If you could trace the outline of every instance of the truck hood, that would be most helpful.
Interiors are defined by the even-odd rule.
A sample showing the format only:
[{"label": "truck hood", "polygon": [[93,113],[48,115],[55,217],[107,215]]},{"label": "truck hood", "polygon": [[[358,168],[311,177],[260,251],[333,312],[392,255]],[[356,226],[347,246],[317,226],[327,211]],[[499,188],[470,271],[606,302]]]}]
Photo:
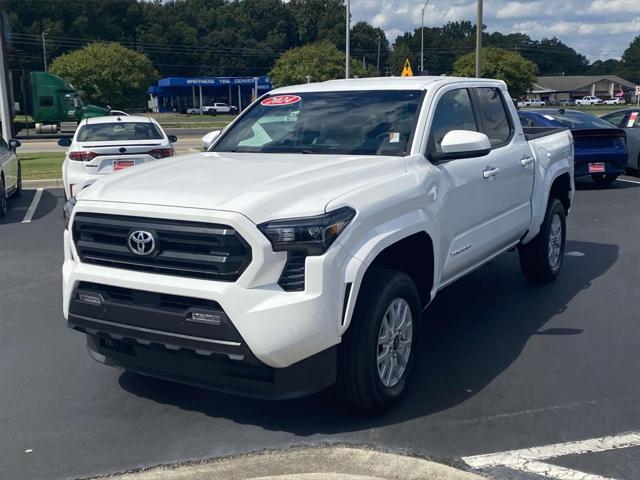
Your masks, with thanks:
[{"label": "truck hood", "polygon": [[80,194],[78,200],[84,200],[170,206],[231,211],[243,214],[256,224],[273,219],[323,214],[326,205],[338,196],[386,177],[402,174],[405,170],[405,160],[400,157],[320,155],[300,154],[269,154],[204,152],[195,154],[172,157],[118,172],[101,179]]}]

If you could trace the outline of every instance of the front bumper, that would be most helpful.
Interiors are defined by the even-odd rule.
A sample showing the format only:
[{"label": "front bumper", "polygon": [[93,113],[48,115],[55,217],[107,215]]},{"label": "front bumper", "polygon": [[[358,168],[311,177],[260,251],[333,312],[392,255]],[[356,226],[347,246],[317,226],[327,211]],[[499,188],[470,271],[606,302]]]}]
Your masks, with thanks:
[{"label": "front bumper", "polygon": [[225,357],[217,355],[205,356],[182,350],[175,351],[116,340],[108,337],[88,335],[87,344],[90,356],[95,360],[101,363],[150,376],[224,392],[265,399],[281,399],[294,398],[312,394],[327,388],[335,382],[336,360],[336,347],[332,347],[286,368],[278,369],[272,368],[260,363],[254,364],[231,360]]},{"label": "front bumper", "polygon": [[[210,301],[218,304],[241,339],[246,352],[217,351],[213,353],[226,355],[229,360],[237,359],[241,355],[251,358],[270,368],[281,369],[289,367],[337,345],[340,341],[344,310],[346,262],[355,261],[336,244],[325,255],[306,258],[305,290],[300,292],[285,292],[277,284],[286,261],[286,254],[273,252],[268,241],[251,221],[237,213],[186,208],[145,205],[143,209],[137,205],[79,201],[73,215],[80,211],[123,215],[220,223],[232,226],[251,245],[253,261],[234,283],[193,278],[185,278],[139,271],[125,270],[80,262],[69,232],[64,232],[65,258],[63,269],[63,314],[72,326],[84,328],[92,336],[101,331],[112,334],[112,338],[133,338],[148,343],[156,332],[166,333],[166,327],[145,325],[135,335],[129,332],[124,335],[118,328],[123,328],[118,315],[111,313],[105,317],[82,313],[90,321],[102,320],[114,324],[98,328],[94,325],[81,325],[71,307],[76,290],[83,282],[169,295],[175,295]],[[202,345],[185,345],[177,343],[178,348],[186,348],[194,351],[207,349]],[[158,341],[169,349],[176,346],[174,342]],[[202,338],[200,334],[180,332],[180,335]],[[137,349],[145,346],[139,341]]]}]

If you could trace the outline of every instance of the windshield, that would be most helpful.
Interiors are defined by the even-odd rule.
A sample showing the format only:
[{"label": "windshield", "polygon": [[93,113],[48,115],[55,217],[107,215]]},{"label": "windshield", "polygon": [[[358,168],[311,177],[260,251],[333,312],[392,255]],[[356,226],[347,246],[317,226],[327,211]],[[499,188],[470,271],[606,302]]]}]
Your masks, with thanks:
[{"label": "windshield", "polygon": [[82,142],[87,141],[115,141],[124,140],[128,141],[135,140],[163,139],[164,137],[155,124],[148,122],[116,122],[112,123],[104,123],[88,124],[81,127],[77,134],[76,141]]},{"label": "windshield", "polygon": [[576,112],[567,112],[563,115],[559,113],[551,113],[547,115],[551,116],[556,121],[562,125],[571,129],[590,128],[611,128],[615,126],[593,115]]},{"label": "windshield", "polygon": [[269,96],[256,105],[225,133],[224,137],[213,147],[211,151],[224,152],[301,153],[378,155],[400,156],[408,153],[410,140],[418,113],[422,91],[368,91],[318,92]]}]

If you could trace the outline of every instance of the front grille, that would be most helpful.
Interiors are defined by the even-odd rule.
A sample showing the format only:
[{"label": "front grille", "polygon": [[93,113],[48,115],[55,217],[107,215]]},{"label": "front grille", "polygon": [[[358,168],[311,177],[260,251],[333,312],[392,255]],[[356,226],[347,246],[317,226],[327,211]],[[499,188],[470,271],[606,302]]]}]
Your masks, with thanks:
[{"label": "front grille", "polygon": [[[232,282],[236,280],[251,262],[251,249],[244,239],[232,228],[226,225],[150,218],[88,213],[79,212],[75,216],[72,229],[75,246],[81,261],[87,263],[123,269],[158,273],[162,274]],[[153,234],[157,244],[154,253],[147,255],[136,255],[128,247],[129,235],[136,230],[143,230]]]},{"label": "front grille", "polygon": [[289,252],[286,264],[280,278],[278,283],[283,290],[288,291],[303,291],[305,287],[305,270],[306,252]]}]

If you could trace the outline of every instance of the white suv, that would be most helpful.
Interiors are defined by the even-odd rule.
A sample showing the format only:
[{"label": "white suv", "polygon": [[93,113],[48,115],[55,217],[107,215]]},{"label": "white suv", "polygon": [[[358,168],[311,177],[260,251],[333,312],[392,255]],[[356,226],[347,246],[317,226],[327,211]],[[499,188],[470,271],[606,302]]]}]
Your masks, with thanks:
[{"label": "white suv", "polygon": [[504,81],[446,77],[391,78],[341,80],[279,88],[249,107],[217,137],[207,151],[138,167],[95,183],[65,205],[63,308],[69,326],[86,334],[90,355],[100,362],[138,372],[226,391],[267,398],[289,398],[315,392],[336,383],[342,400],[361,409],[380,413],[398,401],[406,390],[416,358],[422,312],[441,289],[503,253],[518,247],[522,271],[533,282],[549,282],[559,275],[567,230],[565,220],[573,194],[573,141],[567,128],[522,129]]}]

